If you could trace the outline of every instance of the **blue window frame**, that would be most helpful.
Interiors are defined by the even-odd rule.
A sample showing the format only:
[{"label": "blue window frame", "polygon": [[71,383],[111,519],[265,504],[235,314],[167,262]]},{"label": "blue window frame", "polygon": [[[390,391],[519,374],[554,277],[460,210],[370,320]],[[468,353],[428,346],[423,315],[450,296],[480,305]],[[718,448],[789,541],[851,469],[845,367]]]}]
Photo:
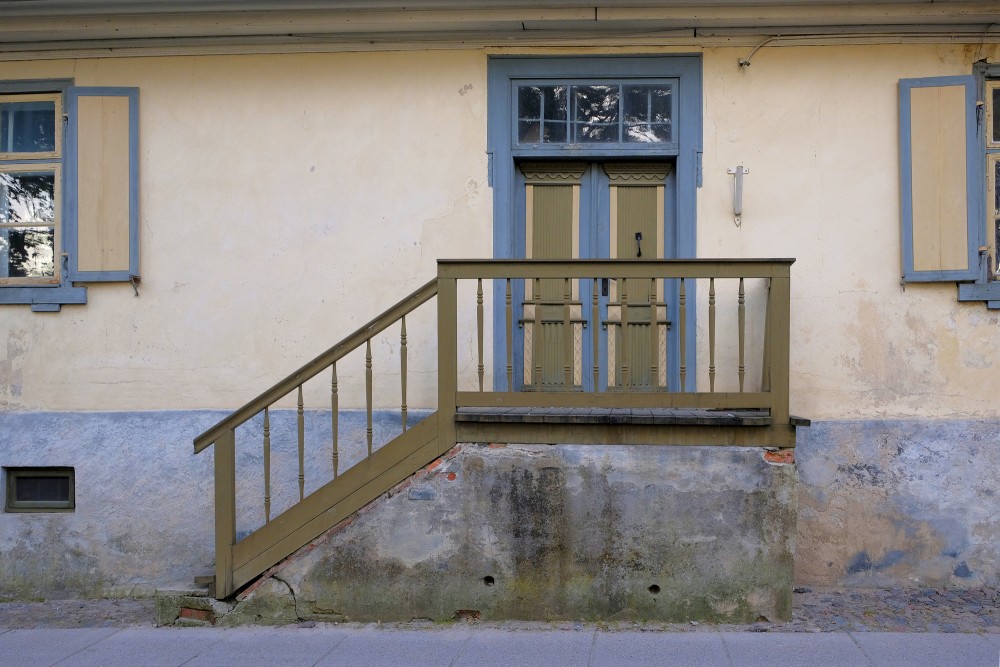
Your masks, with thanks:
[{"label": "blue window frame", "polygon": [[69,80],[0,82],[0,304],[24,304],[39,312],[58,312],[64,304],[86,304],[86,288],[76,283],[138,280],[138,92],[136,88],[74,87]]}]

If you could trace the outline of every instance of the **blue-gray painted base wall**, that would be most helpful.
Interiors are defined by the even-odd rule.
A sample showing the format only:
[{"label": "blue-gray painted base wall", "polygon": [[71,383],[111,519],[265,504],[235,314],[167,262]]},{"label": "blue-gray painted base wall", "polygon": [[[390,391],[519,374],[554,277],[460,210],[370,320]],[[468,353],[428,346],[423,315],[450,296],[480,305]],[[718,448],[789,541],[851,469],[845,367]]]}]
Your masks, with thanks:
[{"label": "blue-gray painted base wall", "polygon": [[[192,455],[191,439],[224,415],[221,411],[77,413],[0,413],[0,466],[73,466],[76,470],[76,512],[59,514],[2,514],[0,527],[0,597],[69,597],[148,593],[159,587],[190,583],[194,575],[210,573],[214,562],[212,453]],[[820,422],[799,430],[795,578],[798,583],[863,586],[930,585],[959,586],[1000,585],[1000,503],[997,498],[996,470],[1000,470],[1000,420],[872,420]],[[244,534],[263,521],[262,426],[257,421],[240,430],[238,530]],[[272,418],[273,516],[298,497],[293,411],[278,411]],[[329,413],[307,412],[306,493],[327,480],[331,471]],[[364,413],[346,412],[341,415],[342,464],[348,465],[364,456]],[[398,413],[377,413],[374,426],[376,446],[398,432]],[[666,465],[644,474],[668,477],[679,473]],[[633,473],[611,469],[611,474],[627,477]],[[705,481],[691,471],[692,481]]]},{"label": "blue-gray painted base wall", "polygon": [[799,429],[796,453],[799,472],[799,510],[795,579],[803,583],[873,587],[894,586],[1000,586],[1000,420],[870,420],[814,423],[811,428]]}]

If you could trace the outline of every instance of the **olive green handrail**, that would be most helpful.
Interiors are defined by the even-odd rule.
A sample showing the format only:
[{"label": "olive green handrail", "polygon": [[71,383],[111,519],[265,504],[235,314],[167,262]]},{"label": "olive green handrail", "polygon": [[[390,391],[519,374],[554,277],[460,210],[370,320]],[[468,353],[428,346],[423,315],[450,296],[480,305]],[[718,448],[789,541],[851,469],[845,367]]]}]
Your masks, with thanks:
[{"label": "olive green handrail", "polygon": [[207,448],[227,431],[241,425],[304,383],[330,367],[334,363],[395,323],[402,317],[434,297],[437,292],[437,279],[425,284],[341,341],[336,344],[223,419],[194,439],[194,450],[196,454]]}]

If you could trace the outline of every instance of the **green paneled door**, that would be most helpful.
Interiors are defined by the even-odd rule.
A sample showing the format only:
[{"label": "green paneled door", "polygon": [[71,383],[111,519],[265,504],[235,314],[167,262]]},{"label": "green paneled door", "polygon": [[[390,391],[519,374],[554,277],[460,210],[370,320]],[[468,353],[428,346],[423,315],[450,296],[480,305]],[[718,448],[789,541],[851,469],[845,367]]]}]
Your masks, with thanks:
[{"label": "green paneled door", "polygon": [[[525,257],[537,259],[564,259],[599,256],[624,259],[663,257],[665,226],[665,181],[672,165],[665,163],[526,162],[519,165],[524,177],[524,212]],[[584,359],[584,330],[591,331],[589,293],[586,308],[579,293],[589,282],[548,278],[526,283],[522,308],[524,389],[531,390],[576,390],[582,388],[584,369],[593,365]],[[663,284],[613,281],[602,290],[601,307],[604,319],[598,324],[606,353],[600,356],[609,389],[656,390],[666,387],[666,309]]]},{"label": "green paneled door", "polygon": [[[577,282],[558,279],[542,279],[535,283],[525,284],[523,312],[524,344],[524,375],[526,388],[539,390],[574,390],[582,388],[582,308],[578,298]],[[534,163],[521,166],[525,179],[525,246],[527,259],[563,259],[579,257],[580,209],[583,176],[587,169],[586,163]],[[565,319],[565,306],[568,302],[572,318],[567,330]],[[567,373],[567,348],[571,367]]]},{"label": "green paneled door", "polygon": [[[608,385],[610,389],[625,388],[633,391],[664,389],[666,384],[666,336],[668,324],[662,281],[625,284],[617,281],[610,292],[607,310]],[[664,184],[671,165],[662,163],[607,163],[602,166],[608,178],[610,256],[621,259],[663,259],[664,235]]]}]

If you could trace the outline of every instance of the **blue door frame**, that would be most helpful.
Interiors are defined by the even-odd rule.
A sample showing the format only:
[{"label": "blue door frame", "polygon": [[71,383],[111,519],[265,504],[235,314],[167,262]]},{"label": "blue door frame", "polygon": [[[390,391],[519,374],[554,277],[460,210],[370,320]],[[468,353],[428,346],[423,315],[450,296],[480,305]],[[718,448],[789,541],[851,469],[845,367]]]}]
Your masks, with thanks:
[{"label": "blue door frame", "polygon": [[[653,56],[555,57],[490,57],[488,74],[488,147],[491,181],[494,191],[494,257],[506,259],[524,257],[524,240],[518,232],[519,201],[517,161],[527,159],[572,159],[589,161],[642,159],[673,162],[674,168],[667,185],[667,213],[675,224],[664,239],[664,258],[692,258],[696,257],[696,191],[700,183],[700,159],[702,147],[702,63],[700,55],[658,55]],[[517,146],[515,134],[515,84],[520,80],[584,81],[646,78],[676,80],[677,116],[674,120],[676,142],[661,144],[616,145],[613,149],[599,145]],[[493,338],[494,381],[497,391],[506,389],[503,286],[494,285],[494,321],[499,328]],[[668,382],[671,387],[679,387],[679,333],[675,327],[668,336],[668,357],[673,360],[669,368]],[[688,368],[696,368],[696,346],[688,346],[685,362]],[[600,254],[602,242],[600,237],[581,241],[581,245],[588,244],[595,254]],[[696,318],[687,317],[687,340],[695,340]],[[695,373],[688,373],[686,390],[694,390]],[[667,302],[677,304],[677,294],[668,287]],[[696,296],[690,286],[687,298],[695,303]],[[520,358],[521,350],[515,350],[515,357]]]}]

